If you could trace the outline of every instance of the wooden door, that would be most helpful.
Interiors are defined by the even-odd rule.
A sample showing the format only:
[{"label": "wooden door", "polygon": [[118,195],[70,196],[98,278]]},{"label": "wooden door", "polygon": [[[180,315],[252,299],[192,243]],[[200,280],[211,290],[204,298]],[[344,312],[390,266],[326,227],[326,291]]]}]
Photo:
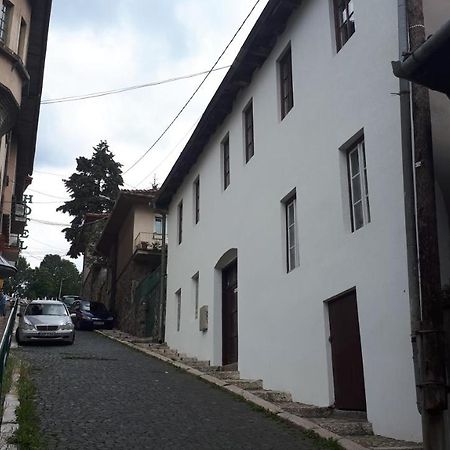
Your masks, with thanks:
[{"label": "wooden door", "polygon": [[237,260],[222,271],[222,353],[223,365],[233,364],[238,362],[238,319],[237,288]]},{"label": "wooden door", "polygon": [[330,338],[332,354],[333,375],[334,381],[335,403],[337,409],[361,411],[366,411],[366,405],[364,377],[359,325],[356,296],[356,292],[352,291],[328,303],[330,328]]}]

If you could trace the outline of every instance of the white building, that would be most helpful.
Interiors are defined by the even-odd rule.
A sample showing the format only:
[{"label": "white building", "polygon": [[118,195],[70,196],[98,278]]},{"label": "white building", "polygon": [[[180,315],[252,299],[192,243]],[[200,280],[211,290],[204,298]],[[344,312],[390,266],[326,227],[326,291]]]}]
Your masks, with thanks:
[{"label": "white building", "polygon": [[[399,58],[398,3],[394,1],[341,0],[270,0],[161,189],[159,205],[168,207],[168,229],[169,237],[166,327],[166,342],[172,347],[217,365],[236,364],[244,378],[263,378],[265,388],[291,391],[295,401],[344,409],[366,410],[376,434],[417,441],[421,439],[420,416],[417,411],[413,364],[412,360],[403,174],[399,81],[393,76],[390,62]],[[450,140],[443,123],[450,123],[449,103],[437,95],[432,97],[437,175],[445,182],[437,190],[440,251],[443,283],[449,280],[450,245],[447,209],[450,204],[450,190],[440,151]],[[424,0],[428,33],[450,17],[450,4],[445,0]],[[207,304],[209,316],[208,331],[199,331],[199,308]]]}]

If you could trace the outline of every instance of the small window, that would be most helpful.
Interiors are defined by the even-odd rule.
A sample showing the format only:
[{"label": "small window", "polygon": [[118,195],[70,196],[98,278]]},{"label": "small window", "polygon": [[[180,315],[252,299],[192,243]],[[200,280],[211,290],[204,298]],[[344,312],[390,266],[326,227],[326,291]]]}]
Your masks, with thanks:
[{"label": "small window", "polygon": [[192,277],[193,283],[193,287],[194,307],[194,316],[196,320],[198,318],[199,302],[199,274],[198,272]]},{"label": "small window", "polygon": [[177,208],[177,221],[178,227],[177,225],[178,237],[178,243],[181,244],[182,242],[183,222],[183,203],[181,200]]},{"label": "small window", "polygon": [[364,137],[359,142],[351,147],[348,151],[347,156],[348,176],[349,182],[350,202],[352,218],[352,231],[355,231],[367,224],[371,222],[367,174],[367,167],[366,162]]},{"label": "small window", "polygon": [[154,221],[154,233],[160,235],[162,234],[162,216],[155,216]]},{"label": "small window", "polygon": [[8,38],[11,21],[13,9],[13,5],[8,1],[4,1],[0,8],[0,39],[4,44],[8,44]]},{"label": "small window", "polygon": [[193,184],[194,190],[194,221],[196,225],[199,222],[200,216],[200,182],[199,177],[197,177]]},{"label": "small window", "polygon": [[354,33],[355,32],[354,9],[354,0],[333,0],[334,2],[335,27],[336,33],[336,40],[337,52],[341,49]]},{"label": "small window", "polygon": [[246,163],[253,157],[254,153],[254,132],[253,109],[253,105],[251,100],[245,109],[243,113],[244,123],[244,135],[245,155],[245,159]]},{"label": "small window", "polygon": [[281,119],[283,119],[293,107],[294,103],[293,92],[292,69],[292,60],[291,47],[289,46],[281,57],[278,62],[279,66],[280,97],[281,115]]},{"label": "small window", "polygon": [[18,53],[24,62],[25,61],[26,47],[26,33],[27,27],[26,22],[22,19],[21,18],[19,37],[19,42]]},{"label": "small window", "polygon": [[177,332],[179,332],[181,327],[181,289],[179,289],[175,294],[176,303],[177,313]]},{"label": "small window", "polygon": [[226,138],[223,140],[221,145],[222,149],[222,155],[223,177],[223,189],[226,190],[230,183],[230,165],[229,142],[229,138],[227,135]]},{"label": "small window", "polygon": [[296,196],[295,191],[288,195],[283,201],[285,212],[285,229],[286,251],[287,272],[289,272],[299,265],[298,249],[297,226],[297,217]]}]

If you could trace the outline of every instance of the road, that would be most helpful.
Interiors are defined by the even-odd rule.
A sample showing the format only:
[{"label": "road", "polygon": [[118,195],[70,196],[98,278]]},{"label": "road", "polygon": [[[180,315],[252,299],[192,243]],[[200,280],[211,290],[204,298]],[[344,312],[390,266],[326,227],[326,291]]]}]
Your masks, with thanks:
[{"label": "road", "polygon": [[92,332],[78,332],[74,346],[38,345],[22,347],[18,350],[20,357],[31,364],[33,380],[37,389],[37,406],[41,422],[41,428],[47,439],[49,449],[113,449],[117,450],[144,449],[315,449],[314,443],[303,436],[299,431],[256,410],[246,403],[219,389],[160,361]]}]

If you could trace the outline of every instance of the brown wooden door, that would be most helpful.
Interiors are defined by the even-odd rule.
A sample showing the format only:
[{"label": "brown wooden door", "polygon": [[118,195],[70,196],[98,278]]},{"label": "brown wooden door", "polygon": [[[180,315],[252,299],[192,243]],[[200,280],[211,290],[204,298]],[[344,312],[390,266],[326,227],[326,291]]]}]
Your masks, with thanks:
[{"label": "brown wooden door", "polygon": [[238,316],[237,293],[237,260],[222,271],[222,353],[223,365],[226,365],[238,362]]},{"label": "brown wooden door", "polygon": [[366,411],[366,405],[364,377],[356,296],[356,292],[353,291],[329,302],[330,340],[331,344],[335,399],[335,406],[337,409],[361,411]]}]

